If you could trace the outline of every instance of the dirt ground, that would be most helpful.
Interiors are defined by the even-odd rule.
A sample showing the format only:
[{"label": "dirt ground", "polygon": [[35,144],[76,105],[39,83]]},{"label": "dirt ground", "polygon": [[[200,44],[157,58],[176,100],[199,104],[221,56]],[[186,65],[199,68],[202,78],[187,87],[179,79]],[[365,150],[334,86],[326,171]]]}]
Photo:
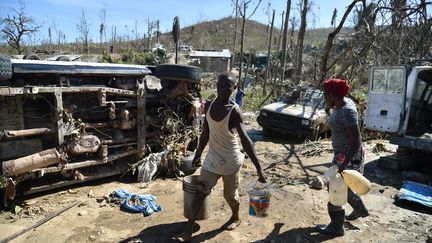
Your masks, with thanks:
[{"label": "dirt ground", "polygon": [[[382,155],[394,152],[396,148],[385,141],[371,141],[365,143],[367,160],[365,175],[372,183],[372,189],[368,194],[362,197],[370,211],[371,216],[345,223],[346,234],[342,237],[331,238],[317,234],[314,230],[316,224],[330,222],[325,208],[329,197],[327,191],[311,189],[309,185],[311,179],[322,172],[328,167],[331,156],[331,145],[328,139],[323,138],[319,143],[305,145],[299,139],[282,137],[268,138],[263,136],[253,114],[245,114],[248,132],[254,142],[257,153],[268,175],[270,183],[269,189],[272,195],[267,217],[261,219],[248,214],[248,191],[252,190],[256,183],[257,177],[252,163],[247,159],[243,166],[241,176],[241,212],[242,224],[235,231],[225,231],[218,229],[230,216],[230,210],[223,198],[221,181],[211,195],[209,203],[209,219],[197,222],[193,242],[334,242],[426,242],[427,238],[426,231],[432,228],[431,210],[411,203],[397,202],[395,198],[402,183],[400,172],[383,169],[377,166],[377,158]],[[80,201],[80,205],[70,209],[37,228],[22,235],[10,242],[175,242],[171,237],[181,232],[187,220],[183,217],[183,201],[182,180],[173,178],[165,179],[159,178],[144,186],[139,183],[134,183],[132,178],[112,178],[75,187],[62,189],[24,199],[28,206],[18,214],[6,211],[0,212],[0,240],[33,224],[44,218],[47,213],[60,209],[73,202]],[[156,201],[164,210],[146,217],[139,213],[130,213],[123,210],[117,205],[96,202],[96,198],[108,194],[120,187],[139,194],[151,194],[157,197]],[[377,154],[371,152],[377,142],[383,142],[390,151]],[[346,206],[347,214],[352,210]]]}]

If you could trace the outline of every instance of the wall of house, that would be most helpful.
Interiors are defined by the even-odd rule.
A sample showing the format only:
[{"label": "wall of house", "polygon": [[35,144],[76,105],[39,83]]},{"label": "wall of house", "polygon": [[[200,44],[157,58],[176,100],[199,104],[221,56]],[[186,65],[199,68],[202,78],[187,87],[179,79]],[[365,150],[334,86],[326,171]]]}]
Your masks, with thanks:
[{"label": "wall of house", "polygon": [[217,73],[230,70],[229,69],[230,60],[229,58],[211,57],[198,57],[199,61],[192,64],[195,66],[197,66],[201,68],[203,72],[213,72]]}]

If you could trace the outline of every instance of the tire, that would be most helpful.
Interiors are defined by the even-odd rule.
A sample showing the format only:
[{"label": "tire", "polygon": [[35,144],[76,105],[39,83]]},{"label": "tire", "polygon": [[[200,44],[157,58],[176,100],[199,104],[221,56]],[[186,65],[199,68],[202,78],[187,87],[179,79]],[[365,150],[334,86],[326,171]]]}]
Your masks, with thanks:
[{"label": "tire", "polygon": [[168,64],[161,64],[156,66],[156,69],[155,76],[161,79],[180,80],[184,80],[192,82],[200,82],[202,77],[202,72],[201,68],[193,66],[184,65]]},{"label": "tire", "polygon": [[12,64],[10,58],[4,55],[0,55],[0,80],[8,80],[12,78]]},{"label": "tire", "polygon": [[40,56],[36,55],[38,54],[30,53],[32,54],[28,54],[24,55],[23,59],[30,60],[41,60]]},{"label": "tire", "polygon": [[56,58],[56,61],[71,61],[70,57],[66,56],[60,56]]}]

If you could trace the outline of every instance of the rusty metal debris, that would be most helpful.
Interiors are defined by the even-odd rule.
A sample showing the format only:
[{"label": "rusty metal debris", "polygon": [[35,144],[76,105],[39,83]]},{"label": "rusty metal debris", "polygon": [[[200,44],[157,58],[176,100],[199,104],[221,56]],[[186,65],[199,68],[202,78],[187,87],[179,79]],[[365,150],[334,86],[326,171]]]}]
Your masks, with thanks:
[{"label": "rusty metal debris", "polygon": [[[36,60],[31,62],[14,59],[10,60],[2,57],[5,65],[12,65],[13,76],[0,77],[0,114],[0,161],[2,169],[0,176],[0,189],[5,188],[9,180],[17,187],[17,194],[28,194],[112,175],[120,175],[130,170],[130,165],[148,155],[169,149],[165,162],[161,163],[164,170],[177,175],[181,164],[181,159],[186,150],[195,150],[200,127],[200,88],[201,70],[197,67],[165,64],[159,71],[160,79],[148,76],[153,74],[145,66],[85,63],[78,62],[61,65],[56,62],[42,61]],[[61,175],[56,183],[35,179],[45,177],[54,174]],[[159,82],[159,88],[154,88],[149,82]]]}]

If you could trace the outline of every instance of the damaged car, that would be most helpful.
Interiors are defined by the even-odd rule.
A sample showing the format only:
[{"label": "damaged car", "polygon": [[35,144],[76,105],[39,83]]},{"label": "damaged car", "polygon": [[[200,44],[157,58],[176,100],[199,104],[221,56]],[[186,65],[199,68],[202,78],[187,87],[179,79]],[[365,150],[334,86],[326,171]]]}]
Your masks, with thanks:
[{"label": "damaged car", "polygon": [[4,205],[18,194],[24,195],[48,190],[95,179],[122,174],[132,170],[136,162],[141,160],[146,156],[169,148],[172,168],[177,169],[181,167],[181,156],[196,148],[201,121],[199,113],[201,109],[200,82],[202,74],[201,68],[185,65],[161,64],[151,70],[145,66],[139,65],[11,59],[4,55],[0,55],[0,188],[3,193]]},{"label": "damaged car", "polygon": [[327,120],[328,116],[325,105],[323,92],[321,90],[313,88],[307,88],[303,89],[293,89],[282,96],[275,102],[262,107],[258,116],[257,119],[258,124],[263,128],[263,133],[266,135],[270,135],[274,132],[296,136],[296,137],[307,138],[314,141],[318,139],[320,135],[330,130]]}]

